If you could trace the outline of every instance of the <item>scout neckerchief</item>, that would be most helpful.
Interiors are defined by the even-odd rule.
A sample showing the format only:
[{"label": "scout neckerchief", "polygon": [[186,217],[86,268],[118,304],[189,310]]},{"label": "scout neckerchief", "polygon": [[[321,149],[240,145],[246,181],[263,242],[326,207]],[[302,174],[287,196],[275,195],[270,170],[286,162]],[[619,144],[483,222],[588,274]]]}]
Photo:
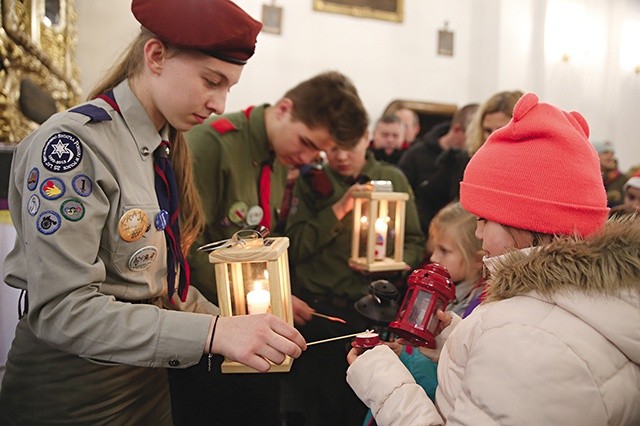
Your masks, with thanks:
[{"label": "scout neckerchief", "polygon": [[271,218],[270,202],[271,182],[272,162],[265,162],[262,166],[260,174],[259,185],[259,204],[263,211],[263,216],[259,224],[270,230]]},{"label": "scout neckerchief", "polygon": [[[163,140],[160,145],[154,152],[155,189],[160,208],[169,214],[169,222],[164,229],[167,245],[167,277],[168,295],[171,303],[174,303],[172,297],[175,291],[176,265],[176,259],[180,266],[180,272],[178,288],[178,294],[182,302],[186,301],[187,294],[190,283],[190,268],[180,248],[179,210],[178,201],[178,189],[170,158],[171,142],[168,141],[168,130],[165,126],[162,133]],[[111,90],[97,97],[104,100],[119,113],[121,113]]]},{"label": "scout neckerchief", "polygon": [[[273,167],[273,160],[268,160],[262,163],[259,179],[258,186],[259,205],[263,211],[263,215],[259,225],[263,226],[268,229],[271,229],[271,212],[270,205],[271,183],[271,175]],[[250,106],[243,111],[246,118],[249,122],[251,113],[255,106]]]}]

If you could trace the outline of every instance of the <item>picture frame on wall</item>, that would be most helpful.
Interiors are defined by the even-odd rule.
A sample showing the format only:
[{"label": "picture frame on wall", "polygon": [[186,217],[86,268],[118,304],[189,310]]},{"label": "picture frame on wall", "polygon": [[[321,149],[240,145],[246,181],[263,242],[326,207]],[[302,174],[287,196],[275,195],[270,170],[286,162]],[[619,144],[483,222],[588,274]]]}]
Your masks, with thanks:
[{"label": "picture frame on wall", "polygon": [[395,22],[403,22],[404,14],[404,0],[314,0],[313,9],[317,11],[343,14],[361,18],[368,18],[377,19]]},{"label": "picture frame on wall", "polygon": [[454,52],[454,33],[446,29],[438,31],[438,49],[437,51],[439,55],[444,56],[453,56]]},{"label": "picture frame on wall", "polygon": [[272,5],[263,4],[262,9],[262,22],[263,26],[262,31],[268,33],[277,34],[281,34],[282,30],[282,22],[283,8],[278,6]]}]

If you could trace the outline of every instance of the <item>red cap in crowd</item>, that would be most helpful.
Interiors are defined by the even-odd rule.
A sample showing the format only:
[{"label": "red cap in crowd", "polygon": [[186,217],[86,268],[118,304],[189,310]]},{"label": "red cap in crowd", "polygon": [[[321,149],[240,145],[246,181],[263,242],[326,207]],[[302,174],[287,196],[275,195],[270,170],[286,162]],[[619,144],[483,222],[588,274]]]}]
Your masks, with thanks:
[{"label": "red cap in crowd", "polygon": [[135,17],[143,26],[165,42],[181,48],[198,50],[223,61],[243,65],[253,54],[255,50],[256,38],[262,27],[261,23],[255,20],[233,2],[228,0],[133,0],[131,8]]},{"label": "red cap in crowd", "polygon": [[540,103],[536,94],[528,93],[519,100],[514,109],[512,120],[504,127],[495,131],[472,158],[465,170],[460,192],[461,203],[465,209],[479,217],[512,227],[549,234],[564,235],[578,234],[584,236],[595,232],[603,226],[608,216],[607,199],[601,175],[598,155],[588,139],[589,131],[588,125],[583,116],[576,112],[566,112],[550,104]]}]

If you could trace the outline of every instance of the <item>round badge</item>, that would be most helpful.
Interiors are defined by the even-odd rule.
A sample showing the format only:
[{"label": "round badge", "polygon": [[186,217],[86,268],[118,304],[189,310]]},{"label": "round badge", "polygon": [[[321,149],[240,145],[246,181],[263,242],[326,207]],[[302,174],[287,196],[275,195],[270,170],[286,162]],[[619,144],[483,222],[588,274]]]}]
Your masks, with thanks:
[{"label": "round badge", "polygon": [[72,182],[72,186],[75,192],[82,197],[86,197],[92,193],[92,181],[87,175],[83,174],[78,174],[73,178]]},{"label": "round badge", "polygon": [[33,191],[37,186],[39,179],[39,171],[38,169],[34,167],[29,173],[28,177],[27,178],[27,189],[31,191]]},{"label": "round badge", "polygon": [[54,200],[60,198],[65,193],[66,189],[64,184],[61,179],[53,177],[44,179],[40,187],[40,192],[43,197],[48,200]]},{"label": "round badge", "polygon": [[133,271],[139,271],[143,270],[147,268],[156,260],[157,256],[157,251],[156,247],[150,246],[145,246],[133,253],[129,260],[128,265],[129,269]]},{"label": "round badge", "polygon": [[78,221],[84,217],[85,211],[84,206],[80,200],[74,199],[73,198],[64,201],[61,206],[60,211],[63,216],[67,219],[71,221]]},{"label": "round badge", "polygon": [[36,224],[38,231],[45,235],[49,235],[54,233],[60,228],[61,220],[60,216],[55,211],[51,210],[45,210],[39,215],[37,219]]},{"label": "round badge", "polygon": [[32,216],[35,216],[39,210],[41,204],[40,199],[36,194],[32,194],[28,201],[27,208],[28,213]]},{"label": "round badge", "polygon": [[264,215],[264,211],[263,210],[260,206],[256,205],[254,206],[253,206],[248,210],[246,220],[247,224],[251,226],[259,224],[262,219]]},{"label": "round badge", "polygon": [[155,225],[158,230],[163,230],[167,227],[169,220],[169,215],[167,211],[163,209],[158,212],[155,218]]},{"label": "round badge", "polygon": [[238,224],[245,222],[248,209],[248,206],[245,202],[239,201],[232,204],[228,212],[228,216],[231,222]]},{"label": "round badge", "polygon": [[44,145],[42,153],[42,163],[47,170],[58,172],[65,172],[74,169],[80,162],[82,158],[82,146],[78,137],[68,132],[61,132],[50,137]]},{"label": "round badge", "polygon": [[135,241],[142,237],[149,228],[149,218],[145,211],[137,208],[126,211],[119,220],[118,229],[119,234],[124,241],[131,242]]}]

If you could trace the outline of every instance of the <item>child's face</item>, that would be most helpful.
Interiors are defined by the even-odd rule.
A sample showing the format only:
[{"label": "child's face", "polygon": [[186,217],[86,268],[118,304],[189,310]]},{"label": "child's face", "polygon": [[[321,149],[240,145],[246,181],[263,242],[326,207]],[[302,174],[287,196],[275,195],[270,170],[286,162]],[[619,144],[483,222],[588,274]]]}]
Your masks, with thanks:
[{"label": "child's face", "polygon": [[501,256],[511,249],[520,249],[530,247],[533,243],[533,236],[531,232],[515,228],[504,226],[496,222],[491,221],[479,218],[477,224],[476,233],[476,237],[482,241],[482,248],[487,257]]},{"label": "child's face", "polygon": [[[438,232],[437,235],[433,235],[433,251],[429,261],[439,263],[447,269],[454,283],[462,282],[466,280],[475,277],[470,276],[472,272],[466,263],[462,252],[458,247],[449,232]],[[481,264],[477,264],[476,272],[479,272]]]},{"label": "child's face", "polygon": [[640,212],[640,188],[635,188],[631,186],[628,186],[625,191],[624,204],[625,211],[630,213],[635,212]]}]

